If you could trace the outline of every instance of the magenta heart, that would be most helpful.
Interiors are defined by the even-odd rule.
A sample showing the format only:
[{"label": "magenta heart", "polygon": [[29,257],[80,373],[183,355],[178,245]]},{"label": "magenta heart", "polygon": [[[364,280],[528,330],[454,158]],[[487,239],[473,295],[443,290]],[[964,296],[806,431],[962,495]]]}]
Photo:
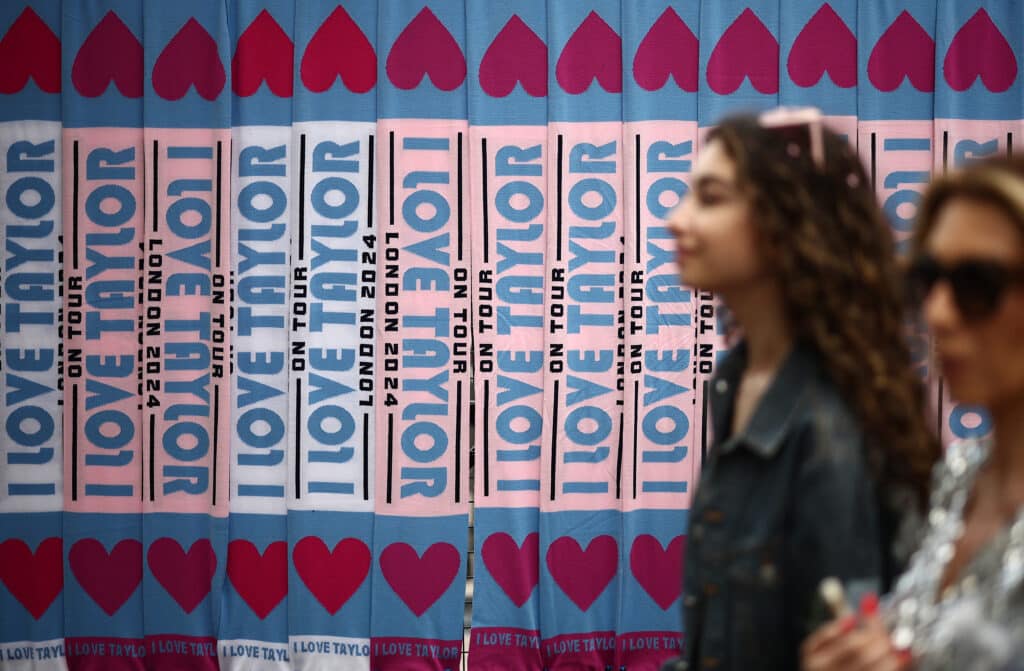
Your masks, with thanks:
[{"label": "magenta heart", "polygon": [[539,534],[535,532],[526,536],[521,546],[517,545],[512,536],[504,532],[499,532],[488,537],[483,544],[481,552],[486,567],[495,581],[517,607],[522,607],[530,597],[539,580]]},{"label": "magenta heart", "polygon": [[0,39],[0,94],[13,94],[23,90],[31,77],[42,92],[56,93],[61,91],[61,43],[52,30],[31,7],[26,7]]},{"label": "magenta heart", "polygon": [[443,91],[454,90],[463,83],[466,75],[466,64],[464,55],[449,31],[428,7],[424,7],[420,12],[403,30],[393,44],[386,62],[386,71],[391,82],[398,88],[406,90],[416,89],[425,76],[429,77],[434,86]]},{"label": "magenta heart", "polygon": [[142,559],[142,543],[134,539],[125,539],[118,542],[109,553],[97,539],[83,539],[76,542],[69,551],[69,563],[72,572],[84,591],[109,615],[114,615],[127,601],[135,591],[142,579],[143,570]]},{"label": "magenta heart", "polygon": [[680,595],[682,590],[682,573],[685,544],[683,535],[672,539],[665,549],[653,535],[643,534],[635,539],[630,554],[630,565],[632,573],[645,592],[664,610],[668,610]]},{"label": "magenta heart", "polygon": [[277,541],[269,544],[261,554],[254,544],[247,540],[237,539],[228,544],[227,575],[232,585],[260,620],[265,619],[287,595],[287,542]]},{"label": "magenta heart", "polygon": [[354,93],[366,93],[375,87],[377,74],[377,59],[373,47],[362,30],[340,4],[325,20],[312,37],[302,58],[300,72],[302,80],[307,89],[314,92],[323,92],[332,87],[339,76],[346,87]]},{"label": "magenta heart", "polygon": [[585,612],[605,590],[615,576],[618,566],[618,549],[616,540],[611,535],[604,535],[593,538],[584,552],[575,538],[561,537],[551,543],[546,556],[546,564],[555,582],[580,609]]},{"label": "magenta heart", "polygon": [[645,90],[654,91],[661,89],[671,75],[678,87],[685,92],[696,92],[698,87],[699,53],[698,39],[689,27],[679,16],[672,7],[668,7],[661,16],[657,19],[639,45],[633,62],[633,74],[638,85]]},{"label": "magenta heart", "polygon": [[985,9],[981,8],[961,28],[953,38],[943,63],[943,69],[946,80],[955,91],[967,91],[979,76],[988,91],[999,93],[1008,90],[1016,79],[1018,67],[1013,51],[1003,34],[993,22]]},{"label": "magenta heart", "polygon": [[71,76],[74,87],[84,97],[98,97],[106,91],[112,81],[123,96],[136,99],[143,95],[143,48],[139,40],[112,9],[103,17],[86,38],[74,59]]},{"label": "magenta heart", "polygon": [[[60,593],[63,587],[62,539],[58,537],[52,537],[41,541],[34,554],[26,543],[19,539],[9,539],[0,544],[0,579],[17,601],[37,620],[43,616]],[[16,614],[10,616],[17,618]]]},{"label": "magenta heart", "polygon": [[857,41],[853,33],[829,4],[825,3],[801,30],[794,42],[787,61],[787,68],[792,81],[797,85],[805,88],[815,86],[827,71],[833,83],[840,88],[851,88],[857,84]]},{"label": "magenta heart", "polygon": [[747,7],[725,31],[712,51],[707,67],[707,80],[711,89],[721,95],[731,94],[740,87],[744,79],[749,78],[754,88],[762,94],[774,94],[778,92],[778,82],[779,44],[775,37],[751,9]]},{"label": "magenta heart", "polygon": [[186,613],[191,613],[210,592],[217,564],[217,558],[209,540],[205,538],[195,541],[186,554],[176,539],[164,537],[152,542],[146,557],[153,576]]},{"label": "magenta heart", "polygon": [[379,561],[384,578],[399,597],[417,617],[422,616],[444,593],[452,583],[458,572],[461,565],[461,554],[452,544],[440,542],[431,545],[421,558],[413,547],[405,543],[399,542],[387,546],[381,554]]},{"label": "magenta heart", "polygon": [[492,97],[505,97],[511,93],[517,82],[521,83],[525,91],[531,96],[542,97],[547,94],[547,46],[537,35],[519,16],[514,14],[494,39],[486,51],[480,63],[479,81],[483,90]]},{"label": "magenta heart", "polygon": [[334,615],[351,598],[364,582],[369,572],[372,559],[370,550],[363,541],[353,538],[346,538],[338,542],[330,551],[322,539],[310,536],[302,539],[296,543],[292,554],[297,573],[304,584],[329,614]]},{"label": "magenta heart", "polygon": [[168,101],[182,99],[193,85],[200,96],[209,101],[216,99],[225,86],[226,74],[218,52],[216,40],[194,18],[190,18],[165,47],[157,59],[152,72],[152,85],[157,94]]},{"label": "magenta heart", "polygon": [[279,97],[291,97],[293,90],[293,68],[294,46],[292,41],[268,11],[264,9],[243,32],[239,37],[232,61],[232,89],[239,96],[246,97],[255,94],[265,80],[270,91]]},{"label": "magenta heart", "polygon": [[886,30],[875,44],[868,61],[868,78],[879,91],[888,92],[896,90],[902,83],[905,78],[909,78],[912,85],[919,91],[930,92],[934,90],[934,57],[935,47],[933,39],[925,30],[905,9]]},{"label": "magenta heart", "polygon": [[580,94],[588,89],[595,78],[603,89],[610,93],[620,93],[622,88],[621,38],[595,11],[591,11],[568,40],[558,59],[556,67],[556,77],[562,89],[571,94]]}]

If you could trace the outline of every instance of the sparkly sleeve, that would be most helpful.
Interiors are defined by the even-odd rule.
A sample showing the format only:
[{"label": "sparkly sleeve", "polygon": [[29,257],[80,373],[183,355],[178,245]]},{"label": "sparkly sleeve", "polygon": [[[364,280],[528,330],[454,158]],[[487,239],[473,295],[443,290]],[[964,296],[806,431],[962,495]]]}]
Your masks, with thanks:
[{"label": "sparkly sleeve", "polygon": [[946,610],[942,619],[937,621],[928,638],[928,643],[918,654],[914,671],[936,671],[948,669],[962,671],[1024,671],[1024,606],[1018,597],[1017,604],[997,617],[985,607],[985,600],[980,594],[978,598],[960,599],[955,606]]}]

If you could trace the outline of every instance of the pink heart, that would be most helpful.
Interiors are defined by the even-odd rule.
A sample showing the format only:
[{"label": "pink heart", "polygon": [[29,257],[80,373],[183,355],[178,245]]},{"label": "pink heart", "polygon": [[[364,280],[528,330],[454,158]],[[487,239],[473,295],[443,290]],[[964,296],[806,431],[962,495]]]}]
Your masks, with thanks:
[{"label": "pink heart", "polygon": [[27,7],[11,25],[0,41],[0,94],[13,94],[22,90],[27,84],[30,77],[35,81],[40,90],[49,93],[56,93],[61,91],[61,45],[59,39],[50,28],[31,7]]},{"label": "pink heart", "polygon": [[779,44],[775,37],[751,9],[747,7],[726,30],[712,51],[707,67],[707,80],[712,90],[721,95],[731,94],[739,88],[745,78],[749,78],[754,88],[762,94],[774,94],[778,92],[778,82]]},{"label": "pink heart", "polygon": [[428,7],[424,7],[420,12],[403,30],[393,44],[386,62],[386,69],[389,79],[397,88],[408,90],[416,88],[426,75],[435,86],[444,92],[454,90],[463,83],[466,75],[466,64],[464,55],[449,31]]},{"label": "pink heart", "polygon": [[499,532],[488,537],[483,544],[481,552],[485,565],[493,578],[515,605],[520,608],[527,602],[539,581],[539,534],[535,532],[526,536],[521,547],[517,545],[512,536],[504,532]]},{"label": "pink heart", "polygon": [[549,546],[546,558],[546,563],[551,574],[556,583],[582,611],[586,612],[607,587],[615,576],[618,565],[618,550],[616,541],[611,535],[604,535],[593,538],[584,552],[576,540],[570,537],[560,537]]},{"label": "pink heart", "polygon": [[384,578],[399,597],[417,617],[422,616],[444,593],[452,583],[459,570],[461,563],[461,554],[452,544],[440,542],[431,545],[421,558],[410,544],[400,542],[389,545],[382,553],[379,560]]},{"label": "pink heart", "polygon": [[925,30],[905,9],[886,30],[875,44],[868,61],[868,78],[879,91],[888,92],[896,90],[902,83],[905,78],[909,78],[913,87],[922,92],[930,92],[934,90],[934,57],[935,47],[933,39]]},{"label": "pink heart", "polygon": [[125,539],[118,542],[109,553],[97,539],[83,539],[76,542],[71,548],[69,554],[69,563],[72,572],[83,589],[107,614],[113,616],[127,601],[135,591],[142,579],[143,570],[142,559],[142,543],[134,539]]},{"label": "pink heart", "polygon": [[547,46],[525,22],[517,15],[513,14],[486,51],[481,61],[479,78],[482,89],[491,97],[505,97],[511,93],[517,82],[521,83],[525,91],[531,96],[542,97],[547,94]]},{"label": "pink heart", "polygon": [[685,545],[684,536],[678,536],[672,539],[665,549],[653,535],[644,534],[635,538],[630,554],[630,567],[639,584],[663,610],[668,610],[682,592],[682,571]]},{"label": "pink heart", "polygon": [[300,74],[306,88],[314,92],[323,92],[332,87],[339,76],[346,87],[354,93],[366,93],[375,86],[377,79],[377,59],[373,47],[361,29],[340,4],[327,18],[312,37],[302,58]]},{"label": "pink heart", "polygon": [[240,35],[232,61],[232,89],[237,95],[245,97],[254,95],[265,80],[270,91],[279,97],[290,97],[293,92],[293,69],[294,45],[289,37],[265,8]]},{"label": "pink heart", "polygon": [[993,22],[985,9],[981,8],[964,24],[953,38],[944,60],[943,69],[946,80],[955,91],[967,91],[980,76],[987,90],[998,93],[1008,90],[1016,79],[1018,67],[1013,51],[1003,34]]},{"label": "pink heart", "polygon": [[153,576],[186,613],[191,613],[210,592],[217,564],[217,558],[209,539],[203,538],[194,542],[186,554],[176,539],[164,537],[153,542],[148,551],[147,556],[148,563]]},{"label": "pink heart", "polygon": [[74,60],[71,76],[75,89],[84,97],[95,97],[103,95],[112,80],[123,97],[138,98],[143,95],[143,48],[139,40],[117,14],[110,10],[85,39]]},{"label": "pink heart", "polygon": [[815,86],[827,72],[835,85],[841,88],[851,88],[857,84],[857,43],[854,34],[830,5],[826,2],[808,22],[800,32],[794,42],[787,63],[787,68],[792,81],[797,85],[805,88]]},{"label": "pink heart", "polygon": [[238,539],[231,542],[228,547],[227,574],[232,585],[241,597],[261,620],[266,618],[287,595],[287,542],[277,541],[269,544],[262,555],[253,543],[247,540]]},{"label": "pink heart", "polygon": [[19,539],[10,539],[0,544],[0,579],[17,601],[37,620],[41,618],[61,592],[63,584],[62,541],[58,536],[42,540],[33,554],[25,542]]},{"label": "pink heart", "polygon": [[333,615],[351,598],[363,583],[368,575],[372,559],[371,552],[363,541],[353,538],[346,538],[338,542],[333,550],[329,550],[323,540],[317,537],[308,536],[297,542],[293,550],[293,560],[299,577],[314,596],[327,612]]},{"label": "pink heart", "polygon": [[595,11],[591,11],[569,39],[563,49],[556,66],[556,77],[562,89],[571,94],[581,94],[587,90],[595,78],[603,89],[610,93],[620,93],[622,88],[621,38]]},{"label": "pink heart", "polygon": [[190,18],[165,47],[157,59],[152,72],[153,88],[159,96],[167,100],[178,100],[185,96],[190,87],[194,85],[199,95],[209,101],[216,99],[223,89],[226,81],[226,74],[218,52],[216,40],[194,18]]},{"label": "pink heart", "polygon": [[668,7],[652,26],[645,37],[641,40],[634,59],[633,70],[634,77],[638,85],[648,91],[656,91],[664,86],[670,74],[681,91],[696,92],[698,87],[699,53],[699,45],[697,37],[672,7]]}]

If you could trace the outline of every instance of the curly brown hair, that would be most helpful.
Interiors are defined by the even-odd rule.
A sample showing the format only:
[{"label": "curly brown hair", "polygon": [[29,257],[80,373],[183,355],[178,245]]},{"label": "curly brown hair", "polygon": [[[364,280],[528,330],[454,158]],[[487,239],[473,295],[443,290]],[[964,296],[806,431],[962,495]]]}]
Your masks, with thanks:
[{"label": "curly brown hair", "polygon": [[718,140],[736,165],[738,186],[750,201],[760,246],[782,289],[784,308],[795,338],[819,352],[827,372],[865,428],[869,462],[884,492],[912,491],[923,509],[927,502],[933,465],[940,455],[939,441],[928,425],[923,382],[913,368],[908,344],[902,276],[896,264],[892,234],[858,156],[846,140],[832,131],[824,130],[824,166],[817,166],[806,150],[792,154],[793,137],[761,126],[753,116],[727,118],[708,135],[707,142]]}]

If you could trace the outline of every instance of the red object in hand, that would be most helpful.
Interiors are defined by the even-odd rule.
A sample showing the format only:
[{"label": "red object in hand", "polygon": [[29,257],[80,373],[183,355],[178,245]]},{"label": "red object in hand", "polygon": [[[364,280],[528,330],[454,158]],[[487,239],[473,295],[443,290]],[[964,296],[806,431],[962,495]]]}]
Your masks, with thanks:
[{"label": "red object in hand", "polygon": [[861,598],[860,609],[861,615],[865,617],[873,617],[878,614],[879,606],[879,599],[877,595],[873,593],[868,593]]}]

